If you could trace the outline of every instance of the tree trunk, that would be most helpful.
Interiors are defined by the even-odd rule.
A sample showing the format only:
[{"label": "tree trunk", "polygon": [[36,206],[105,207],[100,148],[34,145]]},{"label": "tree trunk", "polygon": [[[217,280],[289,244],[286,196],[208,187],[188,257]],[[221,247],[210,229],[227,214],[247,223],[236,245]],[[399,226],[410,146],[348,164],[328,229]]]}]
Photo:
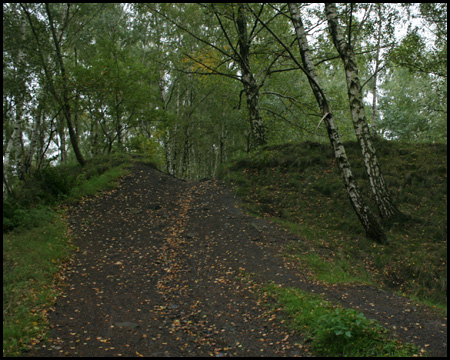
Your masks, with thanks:
[{"label": "tree trunk", "polygon": [[172,155],[171,148],[171,140],[169,128],[165,130],[164,139],[165,158],[166,160],[166,170],[168,174],[173,175]]},{"label": "tree trunk", "polygon": [[[16,169],[19,179],[24,180],[25,176],[24,156],[23,149],[23,142],[22,135],[25,123],[25,120],[23,116],[24,104],[24,99],[26,91],[26,87],[24,79],[20,77],[25,68],[24,57],[24,52],[19,48],[17,60],[16,70],[19,75],[15,78],[20,89],[24,93],[15,96],[15,122],[13,135],[15,134],[13,138],[16,164]],[[21,40],[24,41],[25,37],[25,18],[21,17]]]},{"label": "tree trunk", "polygon": [[325,10],[333,42],[341,57],[344,65],[347,83],[349,101],[353,122],[354,129],[359,142],[372,193],[377,204],[381,217],[386,220],[390,221],[401,215],[401,214],[393,202],[382,174],[370,133],[366,118],[363,102],[362,90],[358,75],[358,70],[356,62],[356,58],[350,40],[347,44],[342,35],[338,22],[335,4],[325,3]]},{"label": "tree trunk", "polygon": [[227,131],[225,127],[224,118],[225,120],[225,115],[223,112],[222,117],[221,129],[220,138],[219,148],[220,154],[220,163],[222,164],[226,162],[227,156]]},{"label": "tree trunk", "polygon": [[122,149],[122,127],[121,120],[120,105],[121,101],[119,100],[117,92],[116,91],[115,98],[115,112],[116,122],[116,135],[119,151],[123,150]]},{"label": "tree trunk", "polygon": [[23,142],[22,138],[24,117],[23,119],[23,101],[22,97],[16,97],[16,109],[14,130],[13,134],[14,136],[13,141],[15,156],[17,174],[19,179],[24,180],[25,172],[24,174],[23,153]]},{"label": "tree trunk", "polygon": [[83,168],[85,164],[85,160],[79,148],[77,138],[73,127],[71,114],[71,110],[69,102],[69,92],[67,84],[67,80],[68,80],[61,51],[60,44],[58,40],[55,28],[53,22],[53,18],[50,10],[50,6],[47,2],[45,5],[54,44],[56,52],[56,59],[60,69],[63,90],[62,93],[62,99],[58,97],[59,101],[58,101],[62,106],[64,115],[66,119],[68,127],[69,133],[70,138],[75,155],[78,161]]},{"label": "tree trunk", "polygon": [[10,163],[9,165],[10,160],[10,156],[12,151],[15,135],[15,129],[12,134],[7,143],[3,159],[3,197],[4,199],[11,193],[11,189],[9,185],[9,175],[11,174]]},{"label": "tree trunk", "polygon": [[260,87],[257,82],[250,68],[249,53],[250,47],[247,30],[247,19],[245,11],[245,4],[239,4],[236,22],[238,31],[239,41],[239,63],[242,74],[241,79],[247,99],[247,107],[249,112],[251,133],[251,137],[250,150],[259,146],[266,144],[266,137],[264,124],[260,115],[259,100],[259,91]]},{"label": "tree trunk", "polygon": [[334,153],[335,159],[339,169],[349,198],[353,208],[365,230],[368,237],[379,242],[387,242],[386,237],[381,227],[374,216],[361,197],[359,189],[352,173],[350,164],[346,155],[345,149],[334,123],[334,117],[331,111],[329,103],[318,83],[318,78],[309,51],[306,35],[300,15],[296,5],[289,3],[288,5],[295,30],[300,50],[301,57],[306,71],[308,75],[309,82],[323,115],[323,121],[326,126],[327,131]]},{"label": "tree trunk", "polygon": [[62,164],[66,163],[67,159],[66,142],[65,129],[65,125],[64,116],[60,115],[57,118],[57,134],[59,138],[59,143],[58,145],[60,153],[60,160],[61,164]]},{"label": "tree trunk", "polygon": [[25,171],[28,175],[30,173],[33,159],[34,154],[35,156],[38,140],[41,124],[41,118],[43,118],[43,114],[42,103],[46,100],[45,99],[39,99],[39,103],[36,114],[34,118],[34,122],[28,151],[26,151],[24,159],[24,163]]},{"label": "tree trunk", "polygon": [[376,138],[378,137],[377,132],[377,83],[380,58],[379,60],[380,53],[380,49],[382,33],[382,28],[380,4],[377,4],[379,18],[378,19],[379,23],[378,24],[378,33],[376,53],[375,62],[375,67],[373,79],[373,86],[372,91],[373,95],[372,106],[372,121],[373,137]]}]

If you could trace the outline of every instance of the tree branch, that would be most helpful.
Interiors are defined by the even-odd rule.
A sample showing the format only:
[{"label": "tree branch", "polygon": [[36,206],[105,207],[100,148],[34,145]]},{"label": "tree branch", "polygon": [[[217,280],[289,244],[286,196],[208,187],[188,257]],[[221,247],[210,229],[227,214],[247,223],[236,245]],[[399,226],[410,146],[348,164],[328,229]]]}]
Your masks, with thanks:
[{"label": "tree branch", "polygon": [[290,96],[284,95],[276,92],[270,91],[266,91],[262,92],[262,94],[275,95],[279,97],[286,98],[293,101],[298,102],[299,102],[298,100]]},{"label": "tree branch", "polygon": [[154,8],[153,11],[167,20],[193,37],[199,41],[215,49],[227,57],[232,59],[237,62],[237,59],[233,56],[218,47],[211,43],[201,38],[183,26],[171,19],[166,15],[162,13],[158,10]]},{"label": "tree branch", "polygon": [[270,109],[263,107],[260,109],[268,112],[276,116],[277,116],[292,126],[296,127],[310,134],[315,134],[309,130],[308,129],[301,126],[292,122],[285,117],[277,113]]},{"label": "tree branch", "polygon": [[174,68],[176,70],[184,73],[202,75],[218,75],[225,76],[231,78],[235,80],[241,80],[239,76],[231,74],[224,73],[217,70],[209,66],[194,58],[191,55],[184,53],[183,54],[196,63],[206,68],[212,72],[210,73],[205,73],[201,72],[189,71],[188,72],[180,69]]},{"label": "tree branch", "polygon": [[235,54],[239,54],[238,53],[236,49],[232,43],[223,25],[219,15],[215,7],[214,8],[214,4],[212,4],[212,8],[221,28],[222,32],[225,36],[229,45]]},{"label": "tree branch", "polygon": [[387,66],[387,64],[384,64],[384,65],[378,68],[365,82],[361,85],[361,89],[364,88],[365,84],[366,86],[368,82],[379,72]]},{"label": "tree branch", "polygon": [[250,7],[250,10],[254,16],[258,18],[258,19],[261,23],[282,46],[283,46],[299,69],[304,73],[311,82],[313,84],[314,84],[323,99],[327,99],[321,88],[314,79],[304,67],[300,65],[300,64],[290,50],[284,43],[267,25],[267,24],[262,21]]}]

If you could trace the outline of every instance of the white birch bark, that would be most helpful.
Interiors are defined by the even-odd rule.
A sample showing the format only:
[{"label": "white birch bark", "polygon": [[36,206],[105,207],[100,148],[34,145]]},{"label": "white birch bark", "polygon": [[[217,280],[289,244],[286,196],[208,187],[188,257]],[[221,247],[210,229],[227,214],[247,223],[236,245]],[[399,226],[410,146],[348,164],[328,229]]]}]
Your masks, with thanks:
[{"label": "white birch bark", "polygon": [[329,103],[320,87],[317,74],[311,57],[306,35],[299,11],[295,4],[289,3],[288,5],[295,30],[299,46],[302,59],[305,69],[308,74],[308,79],[323,115],[323,121],[326,126],[329,138],[334,152],[335,158],[343,180],[348,196],[353,207],[365,230],[368,237],[376,241],[383,242],[387,240],[385,234],[370,210],[362,198],[358,187],[352,172],[350,164],[346,155],[345,149],[338,132],[334,124],[334,117],[331,111]]},{"label": "white birch bark", "polygon": [[388,220],[392,220],[401,214],[393,202],[382,173],[380,165],[377,158],[375,148],[370,133],[366,118],[363,101],[362,90],[358,74],[358,69],[353,49],[351,45],[345,41],[339,26],[335,4],[329,3],[325,3],[325,10],[333,42],[341,57],[344,65],[347,83],[349,101],[355,133],[359,142],[367,174],[368,174],[370,187],[382,218]]},{"label": "white birch bark", "polygon": [[266,144],[266,139],[265,128],[260,114],[259,99],[259,91],[260,87],[257,82],[251,70],[249,58],[249,54],[250,48],[247,30],[247,22],[245,4],[238,4],[238,14],[236,22],[239,38],[239,62],[242,73],[242,77],[241,81],[244,87],[247,99],[247,107],[249,112],[251,133],[250,150],[259,146]]}]

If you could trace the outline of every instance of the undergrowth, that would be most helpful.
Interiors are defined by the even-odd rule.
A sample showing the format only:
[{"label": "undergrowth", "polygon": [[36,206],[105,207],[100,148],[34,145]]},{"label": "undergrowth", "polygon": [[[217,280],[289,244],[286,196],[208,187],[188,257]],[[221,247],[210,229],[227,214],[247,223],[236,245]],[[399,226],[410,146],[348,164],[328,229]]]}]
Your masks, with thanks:
[{"label": "undergrowth", "polygon": [[[413,144],[380,140],[375,143],[384,176],[396,204],[403,213],[409,215],[410,219],[383,225],[390,244],[381,245],[368,240],[361,225],[350,204],[332,155],[330,145],[310,142],[267,146],[246,156],[232,161],[221,170],[221,178],[233,185],[237,194],[243,201],[243,205],[250,212],[278,222],[298,235],[300,240],[290,246],[287,256],[297,261],[299,267],[318,280],[330,283],[343,282],[372,283],[442,307],[446,312],[447,292],[447,149],[445,144]],[[376,203],[371,199],[369,186],[359,147],[355,142],[349,142],[344,144],[353,171],[363,196],[376,215]]]}]

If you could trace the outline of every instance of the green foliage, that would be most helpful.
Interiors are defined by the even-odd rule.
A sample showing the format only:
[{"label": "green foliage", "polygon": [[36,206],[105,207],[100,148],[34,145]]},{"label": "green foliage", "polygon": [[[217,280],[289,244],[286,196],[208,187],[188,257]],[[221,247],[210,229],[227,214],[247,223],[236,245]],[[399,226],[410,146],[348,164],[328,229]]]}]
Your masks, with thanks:
[{"label": "green foliage", "polygon": [[59,198],[68,195],[76,183],[77,181],[77,177],[70,173],[68,167],[58,167],[58,168],[50,166],[38,172],[38,176],[40,176],[40,184],[43,192],[48,193],[55,198]]},{"label": "green foliage", "polygon": [[[45,3],[23,4],[5,3],[3,7],[4,73],[4,145],[8,181],[13,185],[17,176],[13,169],[23,167],[26,174],[39,162],[53,157],[46,145],[55,142],[63,159],[75,157],[71,144],[77,141],[84,157],[131,149],[147,154],[163,168],[166,149],[176,176],[196,178],[215,175],[220,163],[247,149],[249,125],[239,67],[236,25],[237,6],[232,4],[149,4],[85,3],[48,5],[59,40],[54,44]],[[422,32],[412,27],[400,45],[395,36],[401,6],[384,4],[375,6],[356,4],[351,17],[346,6],[338,5],[340,20],[345,27],[352,20],[352,40],[359,49],[357,57],[361,80],[372,78],[376,43],[379,38],[382,49],[379,61],[386,65],[378,80],[384,82],[379,103],[381,126],[387,137],[425,141],[446,141],[446,4],[419,4],[417,16],[435,31],[429,42]],[[309,140],[326,141],[327,134],[323,125],[316,129],[321,116],[307,79],[277,42],[253,15],[257,14],[285,44],[290,43],[292,25],[288,18],[276,15],[278,5],[247,4],[247,20],[251,50],[249,57],[250,67],[260,85],[259,104],[269,143]],[[324,91],[330,99],[341,137],[346,140],[355,139],[350,117],[344,71],[328,36],[321,30],[310,35],[314,42],[311,50]],[[51,171],[41,175],[48,189],[47,197],[65,197],[74,185],[66,175]],[[315,6],[303,6],[302,13],[306,27],[316,30],[325,13]],[[72,139],[68,136],[67,121],[60,107],[64,93],[70,94],[69,103],[76,134]],[[61,49],[66,74],[62,78],[56,48],[57,44]],[[412,79],[396,69],[398,63],[414,72]],[[315,190],[329,193],[331,189],[323,187]],[[365,12],[364,21],[360,23],[358,14]],[[370,86],[365,86],[366,95],[370,95]]]},{"label": "green foliage", "polygon": [[374,321],[369,321],[364,315],[353,310],[339,308],[322,316],[318,320],[319,328],[315,329],[314,346],[321,355],[326,355],[330,356],[338,354],[342,356],[379,356],[378,351],[383,350],[382,345],[386,339],[383,335],[387,331]]},{"label": "green foliage", "polygon": [[271,308],[277,311],[282,310],[288,320],[288,326],[297,332],[306,336],[307,340],[311,341],[315,356],[327,356],[338,357],[342,356],[353,357],[386,356],[409,356],[418,355],[418,348],[409,344],[402,344],[395,340],[389,339],[387,330],[374,320],[367,319],[364,315],[353,310],[339,307],[325,300],[320,296],[302,291],[294,288],[283,288],[270,283],[265,289],[265,296],[272,300]]},{"label": "green foliage", "polygon": [[126,174],[127,170],[128,164],[124,164],[111,168],[97,175],[91,176],[88,181],[83,181],[77,186],[72,189],[68,201],[72,201],[77,200],[84,196],[89,195],[93,195],[101,190],[106,191],[114,188],[117,184],[117,180]]},{"label": "green foliage", "polygon": [[[345,311],[342,309],[336,309],[335,311],[329,314],[322,316],[320,320],[324,328],[328,330],[327,335],[322,340],[325,344],[327,340],[345,343],[349,339],[362,336],[364,332],[369,326],[369,322],[362,313],[358,313],[355,311],[349,310]],[[330,336],[330,340],[326,338]]]},{"label": "green foliage", "polygon": [[[45,205],[95,192],[125,170],[115,168],[118,157],[109,160],[99,155],[127,149],[138,152],[165,169],[163,152],[170,150],[173,173],[178,177],[195,178],[214,176],[221,163],[247,150],[249,124],[239,69],[238,55],[232,52],[239,39],[236,30],[237,5],[159,4],[78,3],[74,4],[4,3],[3,8],[4,77],[3,120],[4,176],[12,192],[4,204],[4,229],[33,227],[48,216]],[[336,243],[348,229],[358,240],[338,253],[348,256],[368,247],[360,237],[360,229],[335,176],[327,145],[269,147],[236,161],[233,174],[223,173],[239,185],[241,194],[248,197],[249,209],[280,217],[291,223],[301,222],[302,231],[318,234],[324,230],[334,232],[324,241]],[[434,32],[431,41],[411,26],[407,36],[393,51],[382,52],[380,61],[387,66],[379,102],[381,129],[388,138],[416,141],[446,142],[446,74],[447,4],[423,4],[418,6],[418,17]],[[387,268],[389,256],[382,252],[375,256],[379,271],[392,277],[391,283],[398,286],[413,275],[416,282],[409,291],[444,285],[440,247],[446,230],[442,200],[445,165],[432,162],[425,164],[430,173],[422,174],[423,158],[436,158],[429,147],[424,148],[417,167],[410,148],[391,148],[403,162],[390,161],[385,176],[395,189],[393,193],[406,210],[423,218],[419,225],[413,223],[403,235],[427,245],[421,251],[437,259],[428,274],[417,268],[422,255],[394,227],[392,235],[400,247],[397,256],[416,253],[412,264],[396,262]],[[247,21],[251,39],[250,66],[260,84],[260,109],[270,143],[309,140],[327,141],[324,126],[316,127],[321,116],[306,78],[296,67],[249,9]],[[352,39],[363,46],[357,60],[361,79],[369,79],[372,75],[375,34],[379,19],[381,45],[385,48],[394,42],[397,6],[354,5],[354,17],[348,16],[348,8],[338,5],[340,20],[348,25],[352,17]],[[311,34],[315,41],[311,49],[325,93],[329,96],[342,139],[354,139],[354,133],[350,119],[345,78],[340,60],[335,60],[330,39],[321,31]],[[290,43],[292,26],[288,18],[276,15],[274,7],[249,4],[282,40]],[[75,158],[71,143],[78,142],[83,156],[93,155],[84,170],[72,164],[41,168],[52,156],[49,144],[58,144],[58,161]],[[315,6],[303,6],[302,11],[306,26],[314,31],[325,14]],[[76,135],[70,140],[61,101],[67,94]],[[59,39],[54,44],[50,26],[49,12]],[[56,46],[60,48],[66,73],[63,77]],[[364,22],[358,22],[357,11],[367,11]],[[364,168],[356,166],[355,174],[364,180]],[[15,170],[25,173],[26,187]],[[399,176],[391,163],[404,169]],[[338,217],[330,204],[341,209]],[[213,69],[222,76],[211,76]],[[411,70],[396,69],[397,64]],[[294,159],[288,151],[299,155]]]},{"label": "green foliage", "polygon": [[40,171],[35,171],[23,182],[18,184],[13,193],[3,200],[3,231],[9,231],[17,227],[31,229],[52,216],[52,212],[48,207],[64,200],[76,200],[85,195],[94,194],[100,189],[110,186],[113,180],[125,174],[125,168],[131,164],[131,156],[123,154],[106,156],[89,159],[85,168],[81,168],[77,163],[55,166],[50,166]]},{"label": "green foliage", "polygon": [[147,157],[147,159],[156,163],[162,167],[164,160],[163,149],[160,143],[156,137],[146,137],[142,135],[137,136],[132,138],[129,145],[131,152],[137,152]]},{"label": "green foliage", "polygon": [[416,141],[447,141],[446,84],[439,84],[432,80],[430,75],[419,73],[412,73],[405,69],[396,69],[389,73],[386,80],[382,86],[383,89],[379,107],[382,117],[377,126],[384,133],[385,137],[399,140]]},{"label": "green foliage", "polygon": [[447,3],[428,3],[419,5],[420,15],[416,15],[426,27],[433,28],[432,33],[424,34],[423,28],[415,26],[410,26],[407,34],[398,45],[391,51],[390,58],[397,64],[409,69],[413,72],[420,72],[434,75],[443,78],[447,77]]},{"label": "green foliage", "polygon": [[[365,238],[363,230],[351,206],[334,162],[329,145],[310,142],[269,146],[260,151],[235,160],[221,170],[221,177],[233,185],[247,210],[260,216],[266,216],[289,228],[298,235],[301,241],[292,245],[286,256],[298,262],[298,266],[314,276],[318,280],[329,283],[344,282],[378,283],[422,300],[429,300],[437,304],[446,305],[447,278],[447,185],[446,181],[447,161],[446,145],[440,144],[414,144],[391,141],[377,141],[376,146],[383,172],[395,202],[404,213],[412,216],[409,220],[397,223],[386,229],[391,244],[387,246],[374,244]],[[356,142],[346,142],[345,146],[353,172],[364,195],[371,196],[359,147]],[[367,202],[372,209],[376,209],[376,203],[370,197]]]},{"label": "green foliage", "polygon": [[20,205],[12,200],[13,199],[9,199],[3,203],[3,232],[8,231],[13,229],[19,227],[23,229],[30,229],[38,226],[43,223],[47,222],[52,219],[54,215],[51,209],[44,205],[39,205],[29,208],[20,207]]}]

